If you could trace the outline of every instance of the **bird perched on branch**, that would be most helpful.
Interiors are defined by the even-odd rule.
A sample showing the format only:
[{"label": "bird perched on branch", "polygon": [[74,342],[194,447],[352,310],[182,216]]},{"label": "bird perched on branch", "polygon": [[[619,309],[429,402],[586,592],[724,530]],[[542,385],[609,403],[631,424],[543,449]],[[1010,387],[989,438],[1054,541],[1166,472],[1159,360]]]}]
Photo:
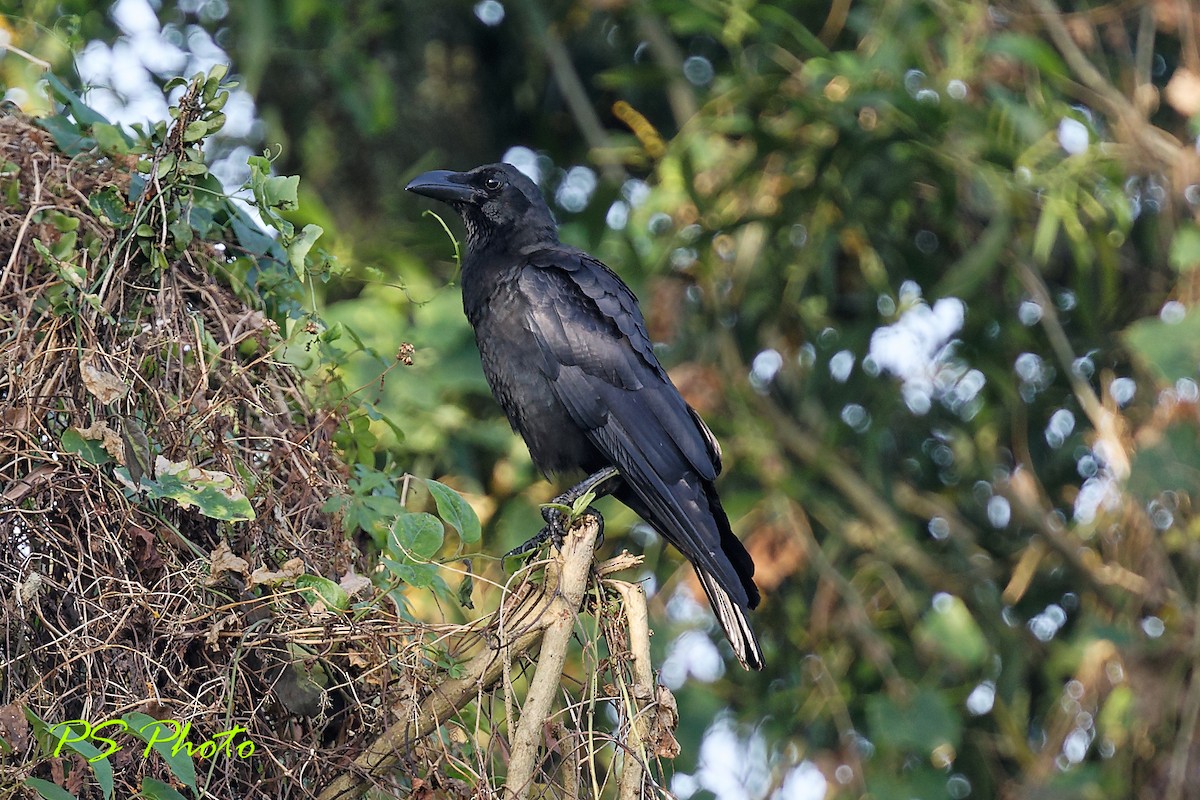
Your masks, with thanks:
[{"label": "bird perched on branch", "polygon": [[695,411],[688,406],[656,358],[634,294],[611,269],[587,253],[559,242],[556,223],[536,184],[510,164],[490,164],[463,173],[439,170],[419,175],[406,189],[449,204],[461,216],[466,228],[466,254],[461,267],[464,309],[475,334],[486,379],[514,429],[523,437],[535,463],[548,477],[583,472],[590,477],[558,499],[569,503],[589,491],[612,492],[683,553],[692,565],[738,660],[747,668],[762,669],[764,659],[746,614],[759,603],[752,559],[732,530],[713,483],[722,466],[719,443]]}]

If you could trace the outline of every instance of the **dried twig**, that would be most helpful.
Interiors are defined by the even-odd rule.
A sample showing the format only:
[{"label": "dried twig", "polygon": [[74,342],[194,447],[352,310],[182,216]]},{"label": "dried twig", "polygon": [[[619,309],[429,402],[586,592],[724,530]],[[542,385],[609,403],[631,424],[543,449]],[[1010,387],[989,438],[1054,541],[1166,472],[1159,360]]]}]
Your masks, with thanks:
[{"label": "dried twig", "polygon": [[592,556],[600,529],[598,515],[586,512],[579,524],[568,532],[559,555],[547,568],[547,584],[554,587],[553,598],[543,614],[546,624],[540,656],[512,743],[512,753],[505,788],[506,796],[521,799],[527,797],[534,778],[543,731],[543,722],[550,717],[550,709],[559,687],[576,616],[583,600],[592,564]]}]

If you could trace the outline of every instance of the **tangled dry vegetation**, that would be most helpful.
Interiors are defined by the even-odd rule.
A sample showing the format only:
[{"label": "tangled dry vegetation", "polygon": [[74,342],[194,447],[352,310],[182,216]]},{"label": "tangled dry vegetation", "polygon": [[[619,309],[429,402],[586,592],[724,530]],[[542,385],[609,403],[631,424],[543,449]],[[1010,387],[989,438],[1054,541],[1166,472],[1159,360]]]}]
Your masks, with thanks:
[{"label": "tangled dry vegetation", "polygon": [[[129,204],[136,156],[64,155],[44,124],[10,114],[0,118],[0,547],[0,796],[53,796],[57,786],[76,798],[149,797],[281,798],[358,796],[369,785],[391,796],[487,796],[507,778],[521,795],[537,784],[553,796],[616,793],[631,799],[653,793],[652,762],[675,753],[673,700],[652,685],[644,600],[636,586],[597,578],[631,563],[625,558],[591,572],[591,540],[542,572],[528,567],[510,582],[499,611],[469,625],[415,623],[392,593],[361,576],[371,567],[326,501],[348,492],[349,472],[332,443],[341,413],[317,408],[300,372],[277,357],[283,338],[278,325],[221,271],[239,245],[191,238],[173,251],[154,245],[179,234],[166,213],[150,213],[171,188],[156,179]],[[562,679],[563,655],[582,629],[576,610],[586,597],[595,614],[579,683]],[[323,588],[340,584],[354,607],[337,609]],[[146,746],[178,731],[153,719],[189,725],[175,741]],[[184,109],[173,133],[198,118]],[[183,138],[167,136],[164,150],[183,148]],[[617,722],[604,720],[610,702]]]},{"label": "tangled dry vegetation", "polygon": [[[310,765],[314,746],[339,746],[339,731],[377,726],[379,686],[348,679],[346,658],[322,662],[344,670],[327,681],[337,692],[306,691],[300,663],[351,637],[367,662],[384,663],[412,638],[412,627],[376,615],[351,627],[340,617],[316,614],[296,592],[254,590],[308,570],[336,578],[352,573],[356,552],[321,505],[344,487],[344,468],[331,451],[327,429],[334,419],[311,408],[296,371],[270,357],[279,333],[259,309],[250,308],[212,278],[205,264],[220,253],[199,242],[161,274],[148,270],[123,232],[103,223],[89,207],[87,199],[109,185],[127,197],[130,172],[106,160],[62,155],[47,132],[17,115],[0,119],[0,161],[6,162],[6,200],[0,212],[0,399],[0,536],[0,583],[4,590],[1,734],[16,750],[4,763],[0,786],[37,760],[35,730],[21,709],[28,707],[49,724],[85,718],[92,725],[133,712],[191,722],[196,742],[242,725],[260,757],[215,763],[226,797],[276,797]],[[206,480],[232,500],[245,496],[256,518],[237,524],[221,521],[179,501],[144,502],[113,474],[113,462],[151,474],[146,453],[161,473],[185,463],[182,479]],[[108,760],[124,797],[133,793],[145,773],[169,780],[172,775],[128,745]],[[81,797],[100,796],[79,753],[65,752],[64,762],[50,763],[48,777]],[[72,232],[80,248],[56,265],[34,243],[51,249]],[[62,271],[72,264],[84,271],[78,286],[70,286]],[[82,442],[81,452],[69,453],[63,442]]]}]

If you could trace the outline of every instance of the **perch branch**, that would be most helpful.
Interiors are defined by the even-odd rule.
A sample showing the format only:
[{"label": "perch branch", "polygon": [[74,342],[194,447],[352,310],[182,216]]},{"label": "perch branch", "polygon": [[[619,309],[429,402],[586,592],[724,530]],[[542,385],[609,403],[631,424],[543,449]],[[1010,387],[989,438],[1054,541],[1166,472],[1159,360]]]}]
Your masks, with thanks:
[{"label": "perch branch", "polygon": [[540,655],[511,745],[511,754],[504,796],[522,800],[528,796],[538,765],[538,758],[544,727],[560,685],[564,665],[578,612],[583,600],[592,566],[592,557],[600,527],[598,514],[587,512],[567,533],[558,557],[547,566],[547,584],[556,586],[543,617],[545,624]]},{"label": "perch branch", "polygon": [[[419,707],[411,717],[390,727],[357,758],[350,769],[328,785],[319,795],[319,800],[345,800],[360,796],[372,780],[383,778],[414,745],[435,731],[456,713],[477,697],[481,688],[494,684],[501,676],[508,661],[534,648],[548,627],[567,604],[561,595],[576,587],[567,581],[577,579],[581,587],[585,585],[599,525],[590,516],[584,518],[590,523],[570,531],[561,553],[555,553],[548,567],[543,591],[529,592],[503,614],[506,619],[528,620],[527,625],[511,640],[502,639],[498,646],[485,648],[464,665],[461,677],[442,682],[422,700]],[[597,571],[602,575],[630,567],[632,558],[623,554],[600,566]],[[572,594],[581,601],[583,590],[579,589]],[[555,679],[551,688],[557,688],[559,682]]]},{"label": "perch branch", "polygon": [[619,800],[638,800],[642,798],[648,747],[651,737],[651,718],[655,697],[655,685],[650,656],[648,614],[645,594],[642,585],[613,580],[610,585],[621,594],[627,623],[634,681],[632,689],[637,708],[630,709],[630,723],[627,745],[619,785]]}]

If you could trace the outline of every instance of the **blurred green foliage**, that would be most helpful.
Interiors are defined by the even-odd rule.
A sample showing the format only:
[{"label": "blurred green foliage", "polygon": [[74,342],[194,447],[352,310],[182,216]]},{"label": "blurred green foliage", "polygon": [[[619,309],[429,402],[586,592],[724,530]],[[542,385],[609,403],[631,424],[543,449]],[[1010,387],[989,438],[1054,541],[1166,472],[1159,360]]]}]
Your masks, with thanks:
[{"label": "blurred green foliage", "polygon": [[[767,796],[809,761],[826,779],[829,797],[1189,797],[1199,779],[1200,678],[1194,672],[1199,576],[1196,319],[1200,166],[1194,144],[1200,100],[1197,20],[1168,3],[1055,6],[1047,0],[1001,6],[978,2],[646,2],[234,3],[217,19],[202,20],[204,4],[163,4],[161,21],[213,30],[254,95],[269,143],[283,143],[280,171],[303,175],[310,211],[288,217],[297,230],[319,223],[342,270],[313,282],[325,316],[351,336],[338,379],[397,423],[367,418],[341,445],[368,477],[390,462],[464,491],[482,521],[487,552],[501,552],[537,530],[536,503],[549,495],[489,397],[459,304],[451,242],[400,189],[415,171],[498,160],[512,144],[529,148],[558,207],[564,238],[602,256],[635,286],[681,389],[710,422],[727,452],[722,497],[758,563],[766,599],[754,622],[766,646],[768,670],[679,688],[681,772],[695,772],[702,733],[725,704],[768,746],[745,774],[747,795]],[[621,542],[646,551],[663,612],[686,583],[652,535]],[[88,3],[69,3],[69,41],[117,35]],[[16,44],[50,61],[67,57],[57,38],[12,22]],[[574,165],[589,165],[599,180],[582,205],[562,202]],[[361,493],[355,515],[399,500],[383,487]],[[670,636],[658,637],[655,658],[687,671]],[[402,341],[415,345],[414,366],[396,367],[391,354]],[[48,19],[44,2],[19,3],[18,17]],[[610,539],[634,519],[609,506]],[[425,551],[437,532],[414,528],[405,534]],[[686,626],[680,615],[659,615],[660,633]],[[0,61],[6,81],[26,64],[10,55]]]}]

